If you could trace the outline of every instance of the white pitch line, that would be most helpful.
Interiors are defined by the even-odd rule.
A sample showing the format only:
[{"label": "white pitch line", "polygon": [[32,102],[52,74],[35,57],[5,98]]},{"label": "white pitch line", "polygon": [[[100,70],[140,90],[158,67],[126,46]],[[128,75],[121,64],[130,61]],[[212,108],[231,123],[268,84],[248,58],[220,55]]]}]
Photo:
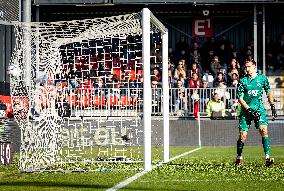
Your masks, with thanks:
[{"label": "white pitch line", "polygon": [[175,160],[179,158],[189,154],[193,152],[197,151],[201,149],[201,147],[197,148],[193,150],[191,150],[180,155],[177,155],[177,156],[170,159],[169,161]]},{"label": "white pitch line", "polygon": [[[137,179],[154,169],[164,164],[167,164],[165,163],[160,163],[158,164],[153,166],[151,170],[149,171],[144,171],[140,172],[129,178],[119,183],[113,187],[106,190],[107,191],[117,191],[117,190],[122,188],[126,186]],[[199,150],[202,148],[200,147],[195,149],[194,149],[184,153],[176,156],[170,159],[169,162],[177,159],[184,156]]]},{"label": "white pitch line", "polygon": [[[157,181],[162,183],[169,182],[211,182],[226,181],[239,181],[244,179],[240,179],[240,178],[238,179],[220,179],[222,180],[210,179],[198,180],[194,179],[190,180],[189,178],[189,180],[185,180],[181,179],[176,180],[172,179],[174,180],[163,180]],[[152,180],[147,180],[149,181],[141,181],[139,182],[145,183],[149,183],[154,181],[157,182],[156,180],[150,181]]]}]

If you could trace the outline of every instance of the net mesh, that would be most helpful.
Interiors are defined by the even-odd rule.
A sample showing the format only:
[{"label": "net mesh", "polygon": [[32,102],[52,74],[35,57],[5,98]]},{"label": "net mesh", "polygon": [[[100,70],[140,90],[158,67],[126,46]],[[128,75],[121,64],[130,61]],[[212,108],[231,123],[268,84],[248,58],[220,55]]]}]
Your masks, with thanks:
[{"label": "net mesh", "polygon": [[[11,93],[14,114],[21,128],[21,148],[20,167],[21,171],[64,170],[94,170],[103,166],[96,164],[113,161],[132,162],[138,162],[143,160],[142,150],[143,140],[143,126],[140,114],[144,111],[141,106],[143,102],[142,95],[141,82],[130,90],[130,81],[139,81],[138,77],[142,77],[142,35],[141,13],[135,13],[120,16],[63,22],[39,23],[26,23],[12,22],[15,27],[16,45],[10,64],[9,70],[11,78]],[[156,46],[161,42],[158,28],[151,23],[152,42],[154,49],[152,57],[152,66],[157,66],[161,63],[161,59],[154,55]],[[116,88],[122,78],[128,78],[125,84],[127,88]],[[161,145],[161,138],[153,138],[156,145]],[[105,87],[98,87],[100,79],[105,82]],[[108,165],[107,168],[126,168],[120,166]],[[118,69],[123,69],[123,73],[116,73],[114,79],[114,72]],[[153,156],[161,156],[157,153]],[[129,168],[134,168],[130,164]],[[75,82],[80,84],[74,85]]]},{"label": "net mesh", "polygon": [[0,24],[2,20],[7,22],[14,21],[18,21],[19,19],[19,9],[20,11],[19,4],[20,0],[0,0]]}]

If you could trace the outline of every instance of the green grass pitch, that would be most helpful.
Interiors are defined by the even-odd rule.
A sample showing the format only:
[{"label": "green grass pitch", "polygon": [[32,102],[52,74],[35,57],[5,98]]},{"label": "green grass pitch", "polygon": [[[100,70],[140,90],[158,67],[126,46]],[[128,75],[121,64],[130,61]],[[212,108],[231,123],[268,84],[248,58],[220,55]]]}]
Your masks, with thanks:
[{"label": "green grass pitch", "polygon": [[[272,146],[272,155],[275,159],[275,164],[271,167],[265,167],[262,147],[245,146],[244,151],[244,164],[240,167],[234,167],[235,151],[235,147],[203,147],[199,150],[160,166],[121,189],[126,191],[131,190],[183,191],[198,190],[257,190],[261,191],[268,190],[284,190],[284,146]],[[18,166],[16,163],[11,165],[0,165],[0,190],[10,191],[11,190],[50,190],[54,191],[65,190],[105,190],[126,179],[134,175],[140,171],[133,170],[112,170],[104,172],[71,172],[67,173],[55,172],[31,173],[22,173],[18,171]],[[192,149],[192,147],[170,147],[171,157],[181,154]]]}]

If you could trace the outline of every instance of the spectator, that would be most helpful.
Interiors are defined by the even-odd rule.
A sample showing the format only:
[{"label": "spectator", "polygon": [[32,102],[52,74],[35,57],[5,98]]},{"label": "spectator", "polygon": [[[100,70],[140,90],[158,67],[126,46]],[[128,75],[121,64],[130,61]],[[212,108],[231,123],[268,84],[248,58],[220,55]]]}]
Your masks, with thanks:
[{"label": "spectator", "polygon": [[180,66],[179,64],[175,70],[174,77],[177,81],[180,77],[180,76],[185,79],[186,77],[186,70],[185,72],[184,65],[183,67],[181,63]]},{"label": "spectator", "polygon": [[109,89],[108,93],[108,97],[111,96],[115,96],[119,98],[120,98],[121,93],[121,89],[120,85],[121,85],[119,80],[117,78],[113,78],[112,83],[112,87],[113,88]]},{"label": "spectator", "polygon": [[154,45],[151,50],[151,62],[153,63],[162,62],[162,57],[161,44],[157,43],[155,47]]},{"label": "spectator", "polygon": [[190,63],[194,62],[201,63],[201,53],[198,42],[194,42],[192,47],[190,51],[190,55],[189,60]]},{"label": "spectator", "polygon": [[158,85],[158,87],[159,87],[163,86],[161,84],[162,80],[162,76],[158,67],[155,67],[153,71],[154,75],[152,78],[152,81],[157,81]]},{"label": "spectator", "polygon": [[208,50],[205,54],[204,58],[202,60],[202,68],[205,70],[210,70],[211,63],[214,58],[214,51],[212,50]]},{"label": "spectator", "polygon": [[[51,106],[55,106],[55,101],[57,93],[56,88],[54,86],[54,77],[51,71],[48,72],[48,77],[46,82],[41,86],[39,91],[40,95],[40,104],[42,108],[43,109],[52,108],[56,108]],[[78,86],[78,83],[77,84]]]},{"label": "spectator", "polygon": [[169,59],[168,64],[168,69],[171,70],[172,73],[174,73],[174,69],[175,67],[174,62]]},{"label": "spectator", "polygon": [[230,65],[228,66],[228,70],[235,69],[240,70],[240,65],[237,59],[238,58],[232,58],[230,62]]},{"label": "spectator", "polygon": [[131,86],[130,93],[133,103],[138,104],[142,104],[143,96],[143,75],[140,75],[133,85],[135,86]]},{"label": "spectator", "polygon": [[184,69],[186,72],[189,67],[186,65],[186,60],[184,59],[180,59],[177,64],[176,69],[180,64]]},{"label": "spectator", "polygon": [[217,76],[213,83],[213,87],[218,87],[221,82],[224,82],[222,83],[226,84],[226,79],[225,81],[224,76],[222,72],[218,72],[217,75]]},{"label": "spectator", "polygon": [[94,83],[95,79],[97,76],[97,71],[98,67],[97,69],[97,63],[93,63],[95,64],[90,64],[89,66],[89,70],[90,74],[89,74],[91,81],[92,85]]},{"label": "spectator", "polygon": [[193,75],[189,82],[189,88],[190,88],[194,89],[192,90],[190,95],[193,102],[193,114],[194,118],[198,119],[199,103],[199,97],[198,88],[202,87],[201,86],[201,82],[199,78],[198,79],[198,75],[197,73],[193,73]]},{"label": "spectator", "polygon": [[202,76],[202,70],[201,66],[196,63],[198,62],[194,62],[191,64],[191,68],[187,71],[190,71],[188,73],[188,77],[191,78],[193,73],[197,73],[199,78],[203,77]]},{"label": "spectator", "polygon": [[215,78],[216,74],[217,76],[218,68],[221,68],[220,61],[219,62],[219,57],[218,56],[214,56],[213,60],[211,62],[210,66],[210,70],[209,70]]},{"label": "spectator", "polygon": [[233,60],[232,58],[229,66],[228,69],[228,79],[230,80],[232,78],[232,74],[235,73],[238,75],[240,75],[240,65],[236,59],[237,58],[233,58]]},{"label": "spectator", "polygon": [[201,86],[201,82],[199,78],[197,73],[193,73],[192,78],[190,79],[188,88],[200,88]]},{"label": "spectator", "polygon": [[59,95],[56,100],[55,109],[56,107],[59,116],[62,117],[70,117],[71,115],[71,108],[70,106],[64,97],[64,96]]},{"label": "spectator", "polygon": [[87,89],[85,90],[89,89],[89,90],[93,87],[90,79],[89,75],[85,75],[84,77],[83,75],[83,80],[78,86],[78,88],[83,89]]},{"label": "spectator", "polygon": [[71,77],[68,82],[68,87],[69,89],[73,89],[73,90],[77,88],[79,85],[78,81],[77,81],[75,76],[71,76]]},{"label": "spectator", "polygon": [[209,73],[208,69],[204,74],[202,78],[203,80],[207,82],[207,87],[209,88],[213,88],[214,77],[213,76],[211,73]]},{"label": "spectator", "polygon": [[232,110],[232,112],[236,112],[239,104],[238,105],[238,100],[236,94],[238,84],[238,80],[233,80],[232,85],[232,87],[235,89],[232,89],[231,94],[230,102],[229,103]]},{"label": "spectator", "polygon": [[226,67],[227,63],[226,64],[227,58],[227,53],[225,47],[225,45],[224,44],[220,44],[219,49],[218,48],[217,53],[221,66]]},{"label": "spectator", "polygon": [[104,81],[102,77],[97,78],[96,80],[93,84],[94,90],[94,94],[97,95],[104,96],[105,94],[105,86]]},{"label": "spectator", "polygon": [[230,86],[230,87],[234,87],[234,83],[236,83],[233,81],[238,81],[239,79],[239,75],[237,73],[233,73],[229,81],[230,83],[229,82]]},{"label": "spectator", "polygon": [[6,114],[6,111],[7,107],[2,101],[1,99],[0,101],[0,118],[4,118]]},{"label": "spectator", "polygon": [[130,79],[130,75],[120,75],[122,76],[121,79],[120,83],[121,95],[126,95],[130,94],[128,92],[129,88],[134,88],[136,87],[136,83],[135,79],[133,80]]},{"label": "spectator", "polygon": [[210,88],[207,81],[204,79],[202,79],[202,83],[201,88],[203,89],[200,89],[200,100],[201,106],[203,109],[207,109],[206,108],[207,103],[211,96],[211,93],[212,89],[210,89]]},{"label": "spectator", "polygon": [[106,75],[108,76],[104,75],[105,79],[104,80],[105,87],[109,89],[114,88],[114,82],[113,84],[114,79],[114,75],[112,74],[111,74]]},{"label": "spectator", "polygon": [[179,78],[177,79],[180,80],[182,82],[182,86],[185,87],[187,87],[187,79],[184,78],[183,75],[180,74]]},{"label": "spectator", "polygon": [[227,91],[227,87],[224,82],[220,82],[217,88],[216,87],[215,93],[219,93],[217,94],[221,97],[219,98],[222,99],[225,104],[226,102],[226,105],[228,105],[230,97],[230,93]]},{"label": "spectator", "polygon": [[185,98],[186,92],[186,91],[184,87],[182,85],[182,81],[178,80],[177,83],[176,89],[173,89],[174,93],[173,91],[173,95],[172,99],[173,97],[174,108],[174,112],[177,113],[178,111],[179,110],[184,109],[188,109],[185,107],[186,101],[186,96]]},{"label": "spectator", "polygon": [[206,109],[207,115],[209,117],[213,120],[218,119],[223,119],[225,115],[225,105],[224,103],[220,98],[218,93],[214,93],[213,100],[208,101]]},{"label": "spectator", "polygon": [[238,81],[238,79],[234,79],[232,83],[232,87],[237,88],[238,84],[239,79]]},{"label": "spectator", "polygon": [[168,72],[169,88],[171,88],[175,87],[176,81],[173,77],[172,74],[172,70],[169,69]]},{"label": "spectator", "polygon": [[159,88],[158,83],[158,82],[154,80],[151,82],[152,92],[152,112],[155,112],[156,113],[161,111],[161,88]]}]

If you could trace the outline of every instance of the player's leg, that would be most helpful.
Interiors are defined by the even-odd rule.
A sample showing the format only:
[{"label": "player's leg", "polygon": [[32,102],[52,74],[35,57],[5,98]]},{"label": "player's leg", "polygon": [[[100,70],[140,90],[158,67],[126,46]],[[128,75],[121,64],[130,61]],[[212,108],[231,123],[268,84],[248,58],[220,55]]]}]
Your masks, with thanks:
[{"label": "player's leg", "polygon": [[250,120],[248,117],[249,116],[242,115],[244,116],[240,116],[239,121],[239,137],[237,143],[237,155],[235,163],[237,166],[241,164],[242,160],[242,152],[244,147],[244,143],[247,138],[247,133],[250,126],[251,121]]},{"label": "player's leg", "polygon": [[262,142],[265,155],[266,165],[267,166],[269,166],[273,164],[274,160],[274,159],[270,157],[271,149],[270,144],[270,140],[268,134],[268,130],[266,125],[260,125],[259,127],[259,131],[261,135],[262,139]]},{"label": "player's leg", "polygon": [[239,133],[239,137],[237,143],[237,155],[235,164],[238,165],[240,165],[242,161],[243,157],[242,159],[242,152],[244,147],[244,143],[247,138],[247,132],[245,131],[240,131]]},{"label": "player's leg", "polygon": [[265,155],[266,163],[267,166],[269,166],[273,164],[274,160],[273,158],[270,158],[271,149],[270,145],[270,141],[268,133],[268,123],[266,115],[264,108],[263,108],[260,113],[261,114],[260,119],[255,125],[259,128],[259,131],[262,138],[262,142]]}]

